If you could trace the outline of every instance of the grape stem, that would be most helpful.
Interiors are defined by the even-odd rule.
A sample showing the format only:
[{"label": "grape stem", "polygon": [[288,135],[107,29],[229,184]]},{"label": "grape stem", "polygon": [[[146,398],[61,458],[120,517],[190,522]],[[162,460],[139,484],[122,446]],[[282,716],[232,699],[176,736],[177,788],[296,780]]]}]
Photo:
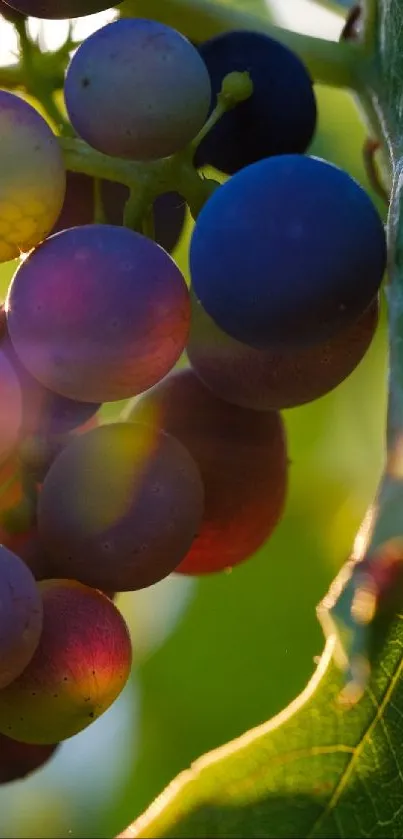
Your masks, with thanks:
[{"label": "grape stem", "polygon": [[272,24],[264,13],[259,16],[244,11],[230,4],[219,4],[210,0],[126,0],[121,13],[128,16],[136,15],[159,20],[186,33],[189,38],[197,43],[229,30],[240,29],[261,32],[275,38],[296,53],[304,62],[314,79],[318,82],[329,85],[354,89],[359,85],[359,73],[357,73],[363,53],[362,46],[354,43],[338,43],[294,32]]},{"label": "grape stem", "polygon": [[318,615],[327,636],[333,635],[337,641],[336,658],[347,671],[347,684],[341,698],[353,704],[365,689],[370,671],[369,665],[375,617],[387,607],[389,620],[395,616],[390,604],[393,590],[400,591],[403,566],[403,257],[403,147],[401,126],[402,98],[400,83],[403,66],[403,6],[396,0],[365,0],[365,48],[371,55],[366,84],[361,96],[361,105],[376,136],[389,158],[392,174],[392,189],[387,227],[388,243],[388,279],[385,289],[388,305],[389,349],[389,376],[385,466],[376,496],[368,511],[355,543],[351,558],[340,572],[318,609]]}]

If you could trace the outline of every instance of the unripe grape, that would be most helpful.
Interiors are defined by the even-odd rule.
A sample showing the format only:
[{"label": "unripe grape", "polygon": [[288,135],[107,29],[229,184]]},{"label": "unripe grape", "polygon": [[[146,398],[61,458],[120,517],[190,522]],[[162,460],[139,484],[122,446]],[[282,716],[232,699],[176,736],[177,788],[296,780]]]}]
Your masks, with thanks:
[{"label": "unripe grape", "polygon": [[44,119],[31,105],[15,94],[0,89],[0,163],[1,169],[0,194],[0,262],[10,260],[29,250],[45,238],[55,223],[63,205],[66,178],[62,155],[57,139]]}]

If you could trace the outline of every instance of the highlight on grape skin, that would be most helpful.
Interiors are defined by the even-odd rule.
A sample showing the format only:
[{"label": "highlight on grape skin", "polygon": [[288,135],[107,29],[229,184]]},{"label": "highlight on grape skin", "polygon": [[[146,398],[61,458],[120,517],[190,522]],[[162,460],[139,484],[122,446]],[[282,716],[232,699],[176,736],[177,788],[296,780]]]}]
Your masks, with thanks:
[{"label": "highlight on grape skin", "polygon": [[254,410],[287,409],[318,399],[334,389],[350,375],[365,355],[372,341],[378,324],[379,306],[377,297],[368,309],[358,320],[324,343],[312,346],[300,347],[287,346],[264,350],[259,350],[237,341],[223,332],[207,314],[195,296],[191,293],[192,315],[190,335],[186,352],[193,370],[205,385],[218,397],[232,404]]},{"label": "highlight on grape skin", "polygon": [[47,580],[37,584],[43,603],[44,622],[40,641],[32,660],[20,676],[0,692],[0,732],[18,741],[35,744],[53,744],[73,736],[85,728],[106,711],[122,691],[130,672],[132,656],[130,639],[127,627],[120,613],[109,598],[101,592],[71,580]]},{"label": "highlight on grape skin", "polygon": [[49,745],[39,745],[23,743],[14,740],[0,733],[0,785],[6,784],[23,779],[40,769],[51,760],[59,748],[59,744]]},{"label": "highlight on grape skin", "polygon": [[89,145],[109,155],[144,160],[163,158],[181,150],[190,142],[202,127],[209,111],[211,89],[208,71],[196,48],[179,32],[159,22],[140,18],[126,18],[110,23],[93,34],[83,42],[73,57],[67,71],[65,86],[66,107],[72,124],[76,131]]},{"label": "highlight on grape skin", "polygon": [[187,553],[198,530],[203,512],[203,487],[198,469],[188,451],[175,439],[152,427],[136,423],[115,423],[99,427],[78,437],[59,454],[46,475],[38,503],[38,522],[40,538],[46,551],[48,574],[54,577],[70,577],[104,590],[136,590],[156,583],[174,570]]},{"label": "highlight on grape skin", "polygon": [[4,688],[17,678],[28,665],[34,654],[39,643],[42,630],[43,616],[42,601],[34,577],[22,560],[0,544],[0,688]]},{"label": "highlight on grape skin", "polygon": [[135,421],[147,423],[176,437],[188,450],[200,470],[205,494],[204,514],[198,534],[176,572],[191,574],[200,574],[218,571],[234,566],[251,556],[270,536],[282,516],[287,488],[287,457],[284,425],[278,412],[258,412],[236,407],[216,398],[200,381],[192,371],[188,369],[172,374],[128,408],[126,417]]},{"label": "highlight on grape skin", "polygon": [[369,196],[351,176],[334,165],[320,159],[301,155],[281,155],[263,160],[244,168],[213,193],[198,216],[190,244],[190,268],[194,292],[206,311],[222,330],[239,341],[260,349],[270,349],[277,345],[310,345],[327,340],[361,316],[379,291],[386,265],[386,240],[382,221]]},{"label": "highlight on grape skin", "polygon": [[[7,0],[7,3],[13,8],[26,15],[46,19],[62,19],[78,17],[93,14],[111,8],[112,0]],[[113,5],[118,5],[123,0],[113,0]]]},{"label": "highlight on grape skin", "polygon": [[197,166],[208,164],[228,174],[232,174],[245,166],[275,154],[301,153],[306,151],[315,131],[317,111],[312,81],[304,65],[297,55],[281,43],[262,33],[243,31],[229,31],[202,43],[198,48],[209,72],[213,92],[211,110],[215,105],[224,78],[229,72],[247,70],[253,83],[253,92],[250,98],[233,108],[224,115],[202,141],[196,153],[195,160]]},{"label": "highlight on grape skin", "polygon": [[0,158],[2,175],[0,185],[0,262],[5,262],[19,256],[21,252],[27,251],[41,242],[54,225],[63,205],[66,175],[61,152],[57,139],[41,115],[29,104],[19,97],[4,90],[0,90]]},{"label": "highlight on grape skin", "polygon": [[[55,233],[68,228],[92,223],[94,219],[95,205],[94,180],[85,174],[67,171],[67,175],[65,199],[61,213],[51,233]],[[185,223],[186,205],[184,200],[177,192],[166,192],[156,198],[153,205],[153,216],[155,231],[155,241],[168,252],[172,252],[179,240]],[[113,225],[122,225],[125,205],[129,197],[129,188],[123,184],[117,182],[101,180],[101,193],[102,207],[106,222]]]},{"label": "highlight on grape skin", "polygon": [[50,237],[28,256],[17,270],[8,291],[6,306],[8,331],[16,353],[32,375],[46,387],[73,400],[98,403],[123,399],[146,390],[162,378],[175,364],[186,344],[190,321],[190,298],[184,279],[172,258],[153,241],[126,228],[100,224],[94,224],[63,231]]}]

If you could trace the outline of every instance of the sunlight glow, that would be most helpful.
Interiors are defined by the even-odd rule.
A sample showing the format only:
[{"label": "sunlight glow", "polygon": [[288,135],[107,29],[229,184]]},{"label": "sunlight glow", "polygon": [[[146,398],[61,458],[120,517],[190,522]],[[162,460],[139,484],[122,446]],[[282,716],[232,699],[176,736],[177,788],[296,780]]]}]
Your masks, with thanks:
[{"label": "sunlight glow", "polygon": [[282,26],[298,31],[302,33],[337,41],[339,38],[343,24],[343,18],[333,12],[315,5],[309,0],[275,0],[266,0],[267,4],[275,14],[277,23]]}]

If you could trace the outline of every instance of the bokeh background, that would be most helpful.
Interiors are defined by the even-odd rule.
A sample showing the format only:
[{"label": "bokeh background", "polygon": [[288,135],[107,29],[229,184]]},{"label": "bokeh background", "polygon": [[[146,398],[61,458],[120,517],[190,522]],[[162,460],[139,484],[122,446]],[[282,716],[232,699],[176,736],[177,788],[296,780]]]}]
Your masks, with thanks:
[{"label": "bokeh background", "polygon": [[[147,806],[171,778],[200,755],[277,713],[303,689],[323,648],[323,638],[314,610],[350,549],[357,528],[376,487],[382,464],[387,372],[385,310],[372,349],[351,377],[333,393],[311,405],[285,412],[290,457],[289,490],[286,515],[268,544],[235,571],[196,581],[174,575],[146,591],[121,596],[118,602],[130,626],[134,649],[134,668],[130,682],[116,705],[93,726],[64,745],[56,758],[43,770],[29,780],[0,788],[0,837],[112,837]],[[355,102],[348,94],[317,85],[320,118],[318,132],[310,151],[344,167],[371,192],[361,157],[365,133]],[[312,0],[266,0],[267,14],[286,27],[337,40],[343,21],[334,2],[319,5]],[[32,20],[32,33],[40,38],[44,48],[55,48],[65,38],[64,22],[40,23]],[[12,27],[5,23],[0,26],[0,63],[11,63],[17,47]],[[113,17],[108,13],[76,21],[76,36],[84,37]],[[174,256],[187,272],[187,244],[191,229],[190,221]],[[3,296],[15,266],[11,263],[0,268],[1,291]],[[110,421],[116,417],[116,406],[106,406],[105,415]],[[251,6],[250,0],[234,0],[238,6]],[[376,195],[372,195],[381,213],[386,212]]]}]

